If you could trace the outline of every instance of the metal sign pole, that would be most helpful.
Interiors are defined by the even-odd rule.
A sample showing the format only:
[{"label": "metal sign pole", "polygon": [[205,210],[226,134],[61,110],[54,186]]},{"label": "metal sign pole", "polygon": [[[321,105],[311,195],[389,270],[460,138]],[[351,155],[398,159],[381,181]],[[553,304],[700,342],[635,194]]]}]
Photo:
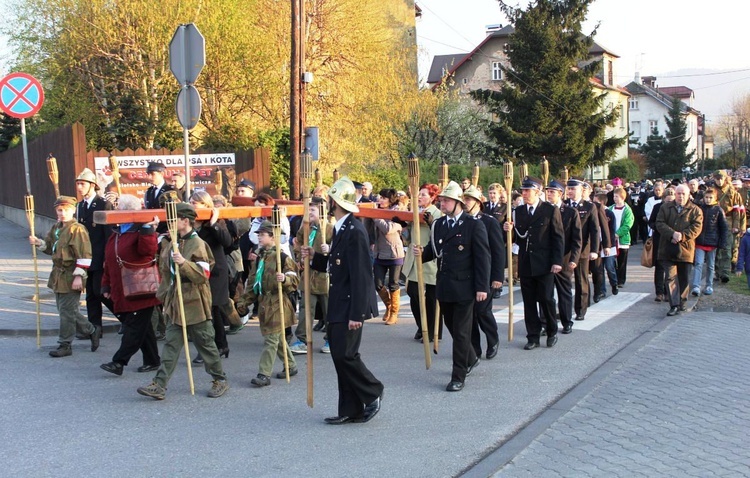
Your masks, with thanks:
[{"label": "metal sign pole", "polygon": [[21,133],[23,154],[25,170],[25,174],[27,193],[29,195],[31,195],[31,188],[30,175],[28,154],[27,141],[26,131],[25,118],[21,118]]}]

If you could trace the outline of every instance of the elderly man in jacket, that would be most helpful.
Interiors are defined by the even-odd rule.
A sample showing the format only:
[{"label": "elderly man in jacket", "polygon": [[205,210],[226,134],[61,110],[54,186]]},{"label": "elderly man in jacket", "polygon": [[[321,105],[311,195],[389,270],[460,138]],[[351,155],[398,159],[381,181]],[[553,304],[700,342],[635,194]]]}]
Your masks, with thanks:
[{"label": "elderly man in jacket", "polygon": [[660,240],[658,258],[662,263],[666,274],[666,286],[669,292],[670,309],[667,315],[673,316],[684,310],[690,283],[690,274],[695,252],[695,241],[702,229],[703,215],[699,207],[690,201],[689,186],[682,184],[675,189],[675,200],[662,205],[656,220],[656,228],[661,235]]}]

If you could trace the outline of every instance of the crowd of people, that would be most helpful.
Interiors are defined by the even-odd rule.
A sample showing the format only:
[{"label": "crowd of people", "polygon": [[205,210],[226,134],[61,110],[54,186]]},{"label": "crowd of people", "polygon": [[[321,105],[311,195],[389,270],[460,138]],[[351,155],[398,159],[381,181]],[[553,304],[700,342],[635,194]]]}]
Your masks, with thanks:
[{"label": "crowd of people", "polygon": [[[99,347],[104,306],[121,321],[121,345],[110,361],[100,365],[103,370],[120,376],[139,349],[144,359],[137,372],[157,372],[152,382],[136,392],[162,401],[183,347],[183,326],[198,353],[192,362],[203,366],[212,379],[209,397],[220,397],[230,388],[221,361],[229,357],[231,336],[241,331],[248,320],[258,320],[263,342],[257,374],[250,382],[257,387],[270,386],[276,357],[286,365],[275,378],[297,375],[296,355],[308,353],[306,308],[316,321],[314,331],[324,333],[322,352],[331,354],[339,382],[338,414],[325,420],[332,425],[370,421],[380,410],[384,387],[365,366],[359,351],[364,321],[378,316],[377,296],[384,305],[383,321],[390,326],[399,322],[402,287],[416,325],[414,340],[440,341],[444,327],[452,337],[452,372],[446,391],[459,392],[483,357],[490,360],[497,356],[500,340],[492,305],[505,287],[520,284],[528,350],[557,344],[559,334],[572,334],[575,321],[584,321],[589,306],[616,294],[626,285],[629,248],[648,240],[653,254],[655,301],[669,303],[668,316],[684,311],[688,295],[712,294],[715,280],[727,282],[731,273],[750,271],[750,234],[745,213],[750,205],[750,175],[734,185],[728,172],[719,171],[704,180],[624,182],[617,177],[605,185],[593,185],[582,178],[547,182],[531,176],[523,177],[518,191],[508,191],[498,183],[489,184],[486,195],[467,178],[443,186],[425,183],[413,194],[387,187],[372,195],[373,185],[342,178],[332,185],[315,187],[309,207],[310,235],[304,236],[301,216],[283,218],[278,232],[266,217],[231,220],[221,218],[220,208],[231,206],[225,197],[197,189],[187,196],[182,175],[166,184],[163,164],[151,162],[146,170],[152,184],[142,200],[130,195],[100,197],[95,175],[86,168],[75,180],[80,199],[62,196],[54,203],[58,221],[43,240],[30,235],[29,242],[53,257],[53,267],[48,286],[55,291],[60,320],[58,348],[50,352],[51,357],[71,356],[73,337],[90,340],[92,352]],[[93,211],[162,209],[166,201],[177,201],[176,243],[156,214],[148,223],[101,225],[93,222]],[[125,270],[156,265],[161,273],[157,291],[139,296],[129,295]],[[273,206],[275,199],[241,179],[233,195],[254,198],[256,206]],[[363,202],[376,202],[379,209],[394,212],[360,220],[355,215]],[[303,267],[311,266],[308,303],[304,301]],[[422,221],[413,224],[397,212],[417,209]],[[508,276],[506,238],[511,238],[512,276]],[[88,319],[80,313],[78,303],[85,289]],[[427,328],[423,330],[420,300],[424,298]],[[199,209],[211,209],[208,219],[197,220]],[[419,288],[418,269],[425,288]]]}]

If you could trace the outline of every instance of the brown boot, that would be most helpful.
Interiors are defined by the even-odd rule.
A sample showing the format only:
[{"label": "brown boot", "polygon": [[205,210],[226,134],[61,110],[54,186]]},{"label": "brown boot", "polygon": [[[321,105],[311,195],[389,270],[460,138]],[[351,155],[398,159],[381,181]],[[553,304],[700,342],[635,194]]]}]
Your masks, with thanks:
[{"label": "brown boot", "polygon": [[383,287],[377,291],[386,307],[386,310],[382,319],[382,320],[387,322],[390,318],[390,312],[391,298],[388,289],[385,287]]},{"label": "brown boot", "polygon": [[390,316],[388,320],[386,321],[386,325],[395,325],[398,321],[398,315],[400,307],[400,297],[401,291],[399,288],[398,290],[392,291],[390,296],[391,300],[389,310]]}]

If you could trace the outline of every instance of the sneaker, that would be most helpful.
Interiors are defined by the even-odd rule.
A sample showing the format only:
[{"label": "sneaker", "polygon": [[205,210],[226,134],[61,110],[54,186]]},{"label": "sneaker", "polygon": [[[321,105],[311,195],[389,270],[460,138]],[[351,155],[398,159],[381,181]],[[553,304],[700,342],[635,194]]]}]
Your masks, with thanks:
[{"label": "sneaker", "polygon": [[49,352],[49,356],[56,358],[64,357],[72,355],[72,347],[68,344],[61,344],[57,349]]},{"label": "sneaker", "polygon": [[246,326],[242,324],[238,326],[231,325],[229,328],[226,332],[227,335],[234,335],[236,334]]},{"label": "sneaker", "polygon": [[700,295],[700,288],[698,287],[693,287],[691,292],[692,296],[697,297]]},{"label": "sneaker", "polygon": [[307,345],[303,342],[299,340],[296,341],[290,345],[290,350],[293,354],[297,355],[302,354],[306,354],[307,352]]},{"label": "sneaker", "polygon": [[711,287],[706,287],[705,291],[704,289],[704,294],[707,295],[712,295],[713,293],[713,288]]},{"label": "sneaker", "polygon": [[263,387],[268,386],[271,384],[270,377],[262,374],[258,374],[256,377],[251,380],[252,384],[257,386],[258,387]]},{"label": "sneaker", "polygon": [[225,394],[229,390],[229,386],[227,380],[214,380],[212,383],[212,389],[208,392],[207,396],[211,398],[217,398]]},{"label": "sneaker", "polygon": [[330,350],[329,342],[326,340],[323,346],[321,347],[320,352],[322,353],[329,354],[331,353]]},{"label": "sneaker", "polygon": [[145,387],[140,387],[136,390],[139,394],[153,398],[157,400],[164,400],[165,398],[166,389],[162,387],[154,382],[151,383],[151,384]]}]

